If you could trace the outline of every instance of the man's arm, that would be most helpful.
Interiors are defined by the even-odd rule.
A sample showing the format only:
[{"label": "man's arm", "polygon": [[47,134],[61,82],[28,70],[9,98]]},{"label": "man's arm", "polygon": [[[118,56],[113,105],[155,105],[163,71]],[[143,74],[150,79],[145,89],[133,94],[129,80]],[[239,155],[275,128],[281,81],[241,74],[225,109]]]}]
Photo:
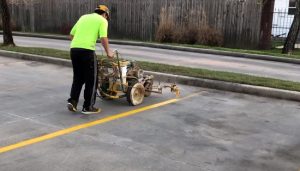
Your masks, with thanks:
[{"label": "man's arm", "polygon": [[110,50],[109,45],[107,30],[108,30],[108,23],[106,19],[102,20],[102,21],[99,28],[99,37],[101,41],[102,45],[104,48],[108,58],[113,58],[114,55],[112,51]]},{"label": "man's arm", "polygon": [[107,37],[102,37],[101,40],[102,45],[104,48],[106,53],[109,58],[113,58],[114,54],[113,53],[110,49],[109,46],[109,42]]}]

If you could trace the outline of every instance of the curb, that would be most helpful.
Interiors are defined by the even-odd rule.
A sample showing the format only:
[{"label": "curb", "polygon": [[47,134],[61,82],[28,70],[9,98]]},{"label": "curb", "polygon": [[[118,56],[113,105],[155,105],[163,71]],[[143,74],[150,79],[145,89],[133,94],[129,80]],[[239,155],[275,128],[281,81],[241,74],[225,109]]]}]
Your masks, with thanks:
[{"label": "curb", "polygon": [[[284,90],[272,88],[257,86],[248,85],[221,81],[205,79],[191,77],[175,75],[163,73],[149,71],[145,71],[146,74],[150,74],[154,76],[156,80],[161,81],[174,82],[186,85],[193,86],[215,89],[232,92],[249,94],[254,95],[273,98],[289,100],[298,101],[300,102],[300,92]],[[44,56],[27,54],[23,53],[12,52],[0,50],[0,55],[5,57],[9,57],[19,59],[35,61],[53,64],[71,67],[72,65],[70,60],[56,58]]]},{"label": "curb", "polygon": [[37,55],[23,53],[0,50],[0,56],[7,57],[15,58],[18,59],[34,61],[48,63],[58,65],[70,67],[72,67],[71,61],[66,59],[61,59],[52,57]]},{"label": "curb", "polygon": [[[252,59],[270,61],[287,63],[296,64],[300,64],[300,59],[287,58],[268,55],[249,54],[245,53],[231,52],[216,50],[208,49],[204,49],[188,47],[176,46],[159,44],[155,43],[149,43],[134,41],[111,40],[110,40],[109,42],[112,44],[125,45],[138,46],[156,48],[174,50],[189,52],[202,53],[207,54],[220,55],[220,57],[224,56],[228,56],[240,58]],[[13,35],[19,36],[30,37],[45,38],[54,39],[65,40],[69,40],[68,36],[52,35],[44,35],[31,33],[13,32]],[[2,34],[2,31],[0,31],[0,34]]]},{"label": "curb", "polygon": [[174,75],[170,74],[148,71],[145,73],[149,74],[154,75],[157,80],[170,82],[174,82],[186,85],[195,86],[206,88],[214,89],[233,92],[260,96],[281,99],[296,101],[300,101],[300,92],[285,90],[278,89],[266,87],[248,85],[228,82],[215,80],[204,79],[191,77]]}]

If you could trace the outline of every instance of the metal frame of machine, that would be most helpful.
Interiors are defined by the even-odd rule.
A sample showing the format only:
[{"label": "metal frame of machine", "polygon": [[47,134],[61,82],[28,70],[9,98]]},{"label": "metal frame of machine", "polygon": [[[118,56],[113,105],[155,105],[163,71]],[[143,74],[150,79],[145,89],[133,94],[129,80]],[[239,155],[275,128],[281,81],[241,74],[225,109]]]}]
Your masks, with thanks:
[{"label": "metal frame of machine", "polygon": [[98,96],[104,99],[117,99],[121,98],[126,97],[129,104],[134,106],[142,103],[145,97],[149,97],[152,92],[162,94],[162,88],[170,88],[171,92],[175,92],[178,97],[179,95],[179,90],[176,84],[173,84],[165,86],[157,85],[153,85],[154,79],[154,75],[145,75],[143,70],[134,61],[122,60],[119,59],[119,53],[117,50],[115,52],[116,58],[115,60],[103,59],[98,60],[98,87],[97,92]]}]

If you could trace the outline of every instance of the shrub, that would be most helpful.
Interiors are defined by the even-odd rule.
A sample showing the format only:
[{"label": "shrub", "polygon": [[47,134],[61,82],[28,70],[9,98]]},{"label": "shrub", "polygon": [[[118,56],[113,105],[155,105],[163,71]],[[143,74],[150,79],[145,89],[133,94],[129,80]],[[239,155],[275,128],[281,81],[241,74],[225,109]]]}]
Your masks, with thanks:
[{"label": "shrub", "polygon": [[197,40],[199,29],[197,27],[190,25],[186,27],[184,26],[176,27],[176,29],[174,31],[173,38],[173,42],[176,43],[193,44],[195,44],[196,43],[198,39]]},{"label": "shrub", "polygon": [[206,26],[201,28],[200,28],[198,33],[197,40],[197,44],[201,44],[211,46],[222,46],[223,44],[224,39],[222,34],[217,30],[211,27]]},{"label": "shrub", "polygon": [[175,25],[171,15],[169,15],[166,9],[167,8],[162,8],[160,15],[160,21],[157,30],[155,34],[155,40],[159,42],[173,42],[173,38],[174,34]]},{"label": "shrub", "polygon": [[155,40],[159,42],[173,42],[174,33],[174,29],[175,27],[174,23],[170,22],[166,22],[164,23],[160,23],[156,33],[155,36]]},{"label": "shrub", "polygon": [[183,17],[185,19],[181,23],[177,20],[175,20],[176,17],[174,12],[177,9],[170,7],[162,8],[159,19],[159,24],[155,36],[155,40],[162,43],[167,42],[173,43],[194,44],[200,44],[212,46],[223,46],[223,36],[221,32],[209,26],[208,25],[206,14],[203,10],[197,11],[190,11],[190,14]]}]

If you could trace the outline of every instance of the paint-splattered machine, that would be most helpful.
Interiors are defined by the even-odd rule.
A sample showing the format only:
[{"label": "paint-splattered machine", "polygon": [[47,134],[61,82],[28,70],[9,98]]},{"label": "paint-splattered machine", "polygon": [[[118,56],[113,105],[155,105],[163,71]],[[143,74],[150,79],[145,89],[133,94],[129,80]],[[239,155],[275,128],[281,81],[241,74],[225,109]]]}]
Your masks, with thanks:
[{"label": "paint-splattered machine", "polygon": [[162,86],[160,85],[153,85],[154,77],[153,75],[146,75],[142,69],[134,61],[122,60],[119,59],[119,52],[115,51],[115,60],[103,59],[98,60],[98,88],[97,92],[99,97],[106,99],[117,99],[121,98],[126,97],[129,104],[134,106],[142,103],[145,97],[150,96],[152,92],[162,94],[162,88],[170,88],[172,92],[176,93],[176,96],[179,96],[180,91],[176,84],[166,85]]}]

